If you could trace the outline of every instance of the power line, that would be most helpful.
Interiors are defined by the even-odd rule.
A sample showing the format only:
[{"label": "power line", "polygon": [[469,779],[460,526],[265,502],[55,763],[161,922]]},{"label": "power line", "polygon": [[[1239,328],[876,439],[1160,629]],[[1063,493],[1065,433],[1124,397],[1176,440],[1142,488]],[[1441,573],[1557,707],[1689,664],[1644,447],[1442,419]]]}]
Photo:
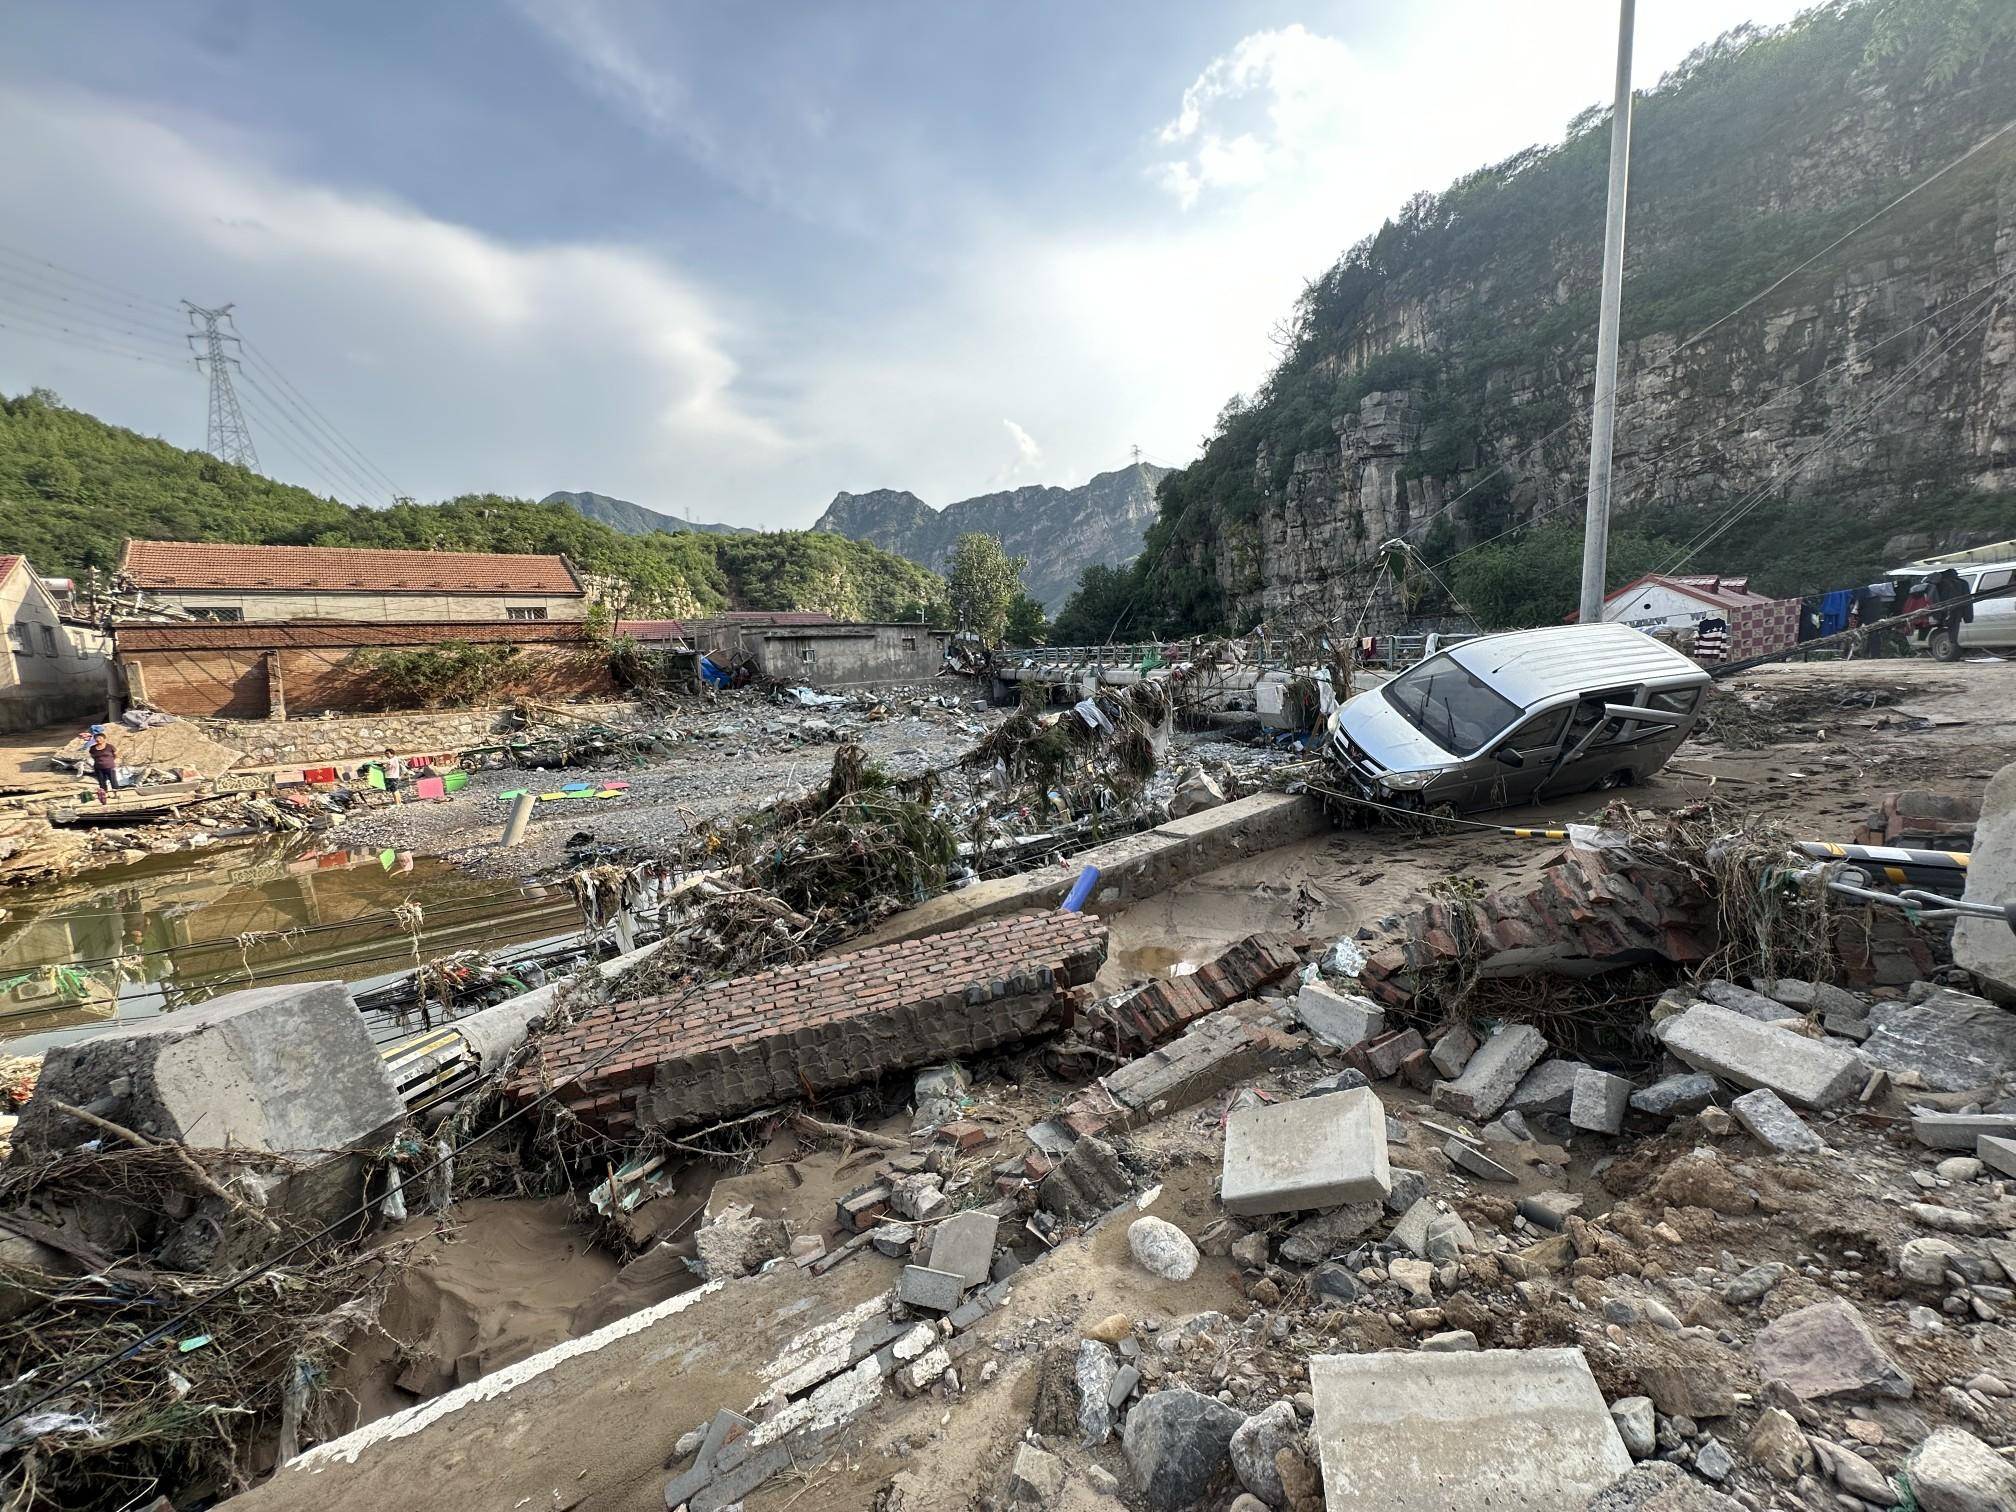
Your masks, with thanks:
[{"label": "power line", "polygon": [[371,501],[375,496],[382,498],[384,492],[360,477],[355,468],[282,408],[282,402],[260,384],[250,372],[240,371],[250,395],[256,395],[264,404],[266,412],[264,419],[269,431],[275,423],[282,425],[302,443],[294,449],[298,455],[305,446],[330,473],[342,480],[341,491],[349,493],[361,501]]},{"label": "power line", "polygon": [[61,291],[60,287],[17,276],[13,267],[0,263],[0,283],[11,285],[17,292],[10,297],[29,300],[43,308],[70,318],[104,324],[124,335],[176,343],[180,342],[180,333],[139,320],[124,312],[73,297]]},{"label": "power line", "polygon": [[19,330],[24,334],[109,355],[180,369],[183,364],[152,353],[138,350],[63,324],[58,320],[21,312],[0,301],[0,315],[7,317],[0,325]]},{"label": "power line", "polygon": [[119,296],[122,302],[131,300],[140,302],[127,307],[140,311],[157,311],[163,308],[150,296],[141,294],[93,275],[82,274],[39,255],[0,243],[0,253],[49,271],[64,279],[88,288],[93,286]]},{"label": "power line", "polygon": [[318,420],[329,435],[343,446],[352,457],[396,499],[407,494],[383,470],[379,468],[353,443],[303,394],[286,378],[263,352],[248,341],[244,349],[256,368],[268,374],[287,394],[291,394]]},{"label": "power line", "polygon": [[258,472],[258,456],[229,375],[238,360],[227,352],[227,345],[240,342],[232,326],[230,302],[213,310],[182,301],[192,323],[202,321],[202,330],[189,332],[187,339],[193,351],[200,336],[205,347],[198,355],[199,364],[208,361],[209,407],[205,449],[221,460]]},{"label": "power line", "polygon": [[277,443],[313,481],[314,489],[329,498],[341,502],[344,496],[355,492],[354,486],[332,478],[325,465],[290,432],[282,430],[280,418],[253,400],[249,391],[241,400],[251,414],[260,419],[270,445]]}]

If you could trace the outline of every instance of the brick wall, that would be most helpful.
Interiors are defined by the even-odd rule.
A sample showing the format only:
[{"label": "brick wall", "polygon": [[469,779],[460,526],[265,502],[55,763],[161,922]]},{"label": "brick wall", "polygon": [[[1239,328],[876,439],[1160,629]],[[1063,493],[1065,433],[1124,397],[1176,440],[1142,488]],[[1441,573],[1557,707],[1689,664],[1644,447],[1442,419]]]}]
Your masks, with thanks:
[{"label": "brick wall", "polygon": [[982,1052],[1030,1035],[1056,1013],[1064,990],[1092,981],[1106,955],[1106,927],[1091,916],[1061,912],[994,919],[963,930],[842,955],[708,986],[681,1008],[666,996],[600,1008],[548,1038],[506,1094],[522,1103],[548,1085],[560,1087],[560,1100],[590,1127],[617,1137],[646,1126],[688,1127],[780,1101],[857,1084],[888,1072]]},{"label": "brick wall", "polygon": [[[168,713],[189,717],[264,718],[270,713],[265,649],[129,651],[120,654],[130,695]],[[287,714],[295,718],[327,712],[354,712],[383,707],[383,685],[359,659],[363,653],[351,648],[305,648],[278,650]],[[606,695],[616,691],[604,656],[575,646],[556,649],[526,646],[511,676],[495,690],[494,699],[522,696],[547,699]]]}]

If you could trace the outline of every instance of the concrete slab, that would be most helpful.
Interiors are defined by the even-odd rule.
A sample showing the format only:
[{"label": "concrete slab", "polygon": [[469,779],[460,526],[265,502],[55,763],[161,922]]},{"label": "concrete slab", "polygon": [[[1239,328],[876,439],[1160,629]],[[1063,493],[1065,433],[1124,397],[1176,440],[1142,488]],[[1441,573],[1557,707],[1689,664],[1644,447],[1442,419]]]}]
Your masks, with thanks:
[{"label": "concrete slab", "polygon": [[1481,1121],[1490,1119],[1509,1101],[1524,1076],[1545,1053],[1548,1045],[1537,1030],[1528,1025],[1511,1025],[1500,1029],[1475,1052],[1458,1079],[1437,1083],[1432,1093],[1433,1104]]},{"label": "concrete slab", "polygon": [[1732,1100],[1729,1110],[1751,1135],[1768,1148],[1779,1153],[1816,1153],[1826,1148],[1824,1141],[1807,1126],[1777,1094],[1767,1089],[1757,1089]]},{"label": "concrete slab", "polygon": [[1933,1113],[1913,1115],[1911,1130],[1920,1143],[1932,1148],[1974,1152],[1979,1137],[2016,1138],[2016,1114],[1959,1114]]},{"label": "concrete slab", "polygon": [[[1992,903],[2001,908],[2016,900],[2016,762],[2002,767],[1990,781],[1984,793],[1963,894],[1965,901]],[[2016,932],[2000,919],[1963,917],[1954,922],[1953,949],[1955,963],[1972,973],[2002,999],[2016,998]]]},{"label": "concrete slab", "polygon": [[965,1279],[957,1274],[909,1264],[900,1272],[897,1289],[898,1299],[909,1306],[942,1313],[949,1313],[958,1306],[966,1284]]},{"label": "concrete slab", "polygon": [[2016,1015],[1978,996],[1941,986],[1919,1002],[1881,1001],[1872,1006],[1868,1021],[1871,1031],[1858,1052],[1865,1064],[1891,1072],[1917,1071],[1937,1091],[1959,1091],[1987,1087],[2016,1071]]},{"label": "concrete slab", "polygon": [[1655,1031],[1668,1051],[1690,1066],[1747,1089],[1768,1088],[1789,1102],[1812,1108],[1828,1108],[1852,1096],[1861,1086],[1865,1070],[1855,1055],[1774,1025],[1762,1023],[1711,1004],[1701,1004],[1656,1024]]},{"label": "concrete slab", "polygon": [[1518,1083],[1508,1103],[1513,1109],[1527,1116],[1539,1113],[1567,1114],[1571,1107],[1575,1077],[1585,1067],[1580,1062],[1559,1058],[1544,1060],[1528,1072]]},{"label": "concrete slab", "polygon": [[1713,980],[1700,988],[1700,995],[1710,1003],[1761,1022],[1773,1022],[1800,1017],[1801,1013],[1772,998],[1723,980]]},{"label": "concrete slab", "polygon": [[1984,1164],[2005,1175],[2016,1176],[2016,1140],[2000,1137],[1983,1135],[1977,1142],[1976,1155]]},{"label": "concrete slab", "polygon": [[1536,1349],[1441,1353],[1394,1352],[1313,1358],[1309,1364],[1316,1405],[1314,1429],[1328,1506],[1334,1512],[1357,1508],[1394,1512],[1555,1512],[1576,1506],[1630,1469],[1632,1462],[1580,1349]]},{"label": "concrete slab", "polygon": [[1568,1116],[1571,1124],[1578,1129],[1613,1135],[1621,1131],[1625,1115],[1629,1107],[1632,1087],[1628,1079],[1583,1066],[1577,1073]]},{"label": "concrete slab", "polygon": [[1436,1039],[1431,1050],[1430,1059],[1436,1070],[1446,1079],[1458,1078],[1481,1043],[1467,1024],[1457,1024]]},{"label": "concrete slab", "polygon": [[1515,1173],[1486,1154],[1480,1149],[1462,1140],[1452,1138],[1446,1141],[1444,1151],[1454,1165],[1471,1175],[1483,1180],[1515,1184],[1518,1178]]},{"label": "concrete slab", "polygon": [[927,1263],[929,1270],[959,1275],[968,1287],[985,1283],[989,1279],[1000,1220],[993,1214],[978,1210],[968,1210],[945,1220],[935,1228]]},{"label": "concrete slab", "polygon": [[1382,1204],[1392,1188],[1382,1104],[1368,1087],[1337,1094],[1237,1111],[1227,1121],[1220,1201],[1227,1212],[1237,1215],[1256,1215],[1361,1203]]},{"label": "concrete slab", "polygon": [[1384,1033],[1385,1010],[1368,998],[1339,992],[1319,980],[1303,984],[1294,1001],[1294,1015],[1312,1035],[1337,1048],[1346,1050]]}]

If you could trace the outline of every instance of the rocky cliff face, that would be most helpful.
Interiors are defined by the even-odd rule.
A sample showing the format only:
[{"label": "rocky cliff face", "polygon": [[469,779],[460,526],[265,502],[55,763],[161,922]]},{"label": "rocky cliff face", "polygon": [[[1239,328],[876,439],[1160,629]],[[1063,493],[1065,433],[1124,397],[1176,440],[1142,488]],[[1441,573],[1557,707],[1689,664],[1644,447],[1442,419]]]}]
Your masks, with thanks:
[{"label": "rocky cliff face", "polygon": [[[1761,39],[1726,39],[1641,101],[1635,124],[1615,461],[1618,522],[1672,547],[1670,570],[1749,570],[1772,592],[1817,592],[1928,549],[2016,535],[2016,130],[2000,136],[1884,214],[1883,207],[2016,117],[2016,50],[2006,29],[1960,52],[1979,61],[1935,84],[1923,40],[1878,58],[1873,5],[1847,6]],[[1203,460],[1173,481],[1149,560],[1214,580],[1219,617],[1240,629],[1263,617],[1391,621],[1401,607],[1381,569],[1386,542],[1405,540],[1446,576],[1462,554],[1525,524],[1579,521],[1585,492],[1607,120],[1416,201],[1314,286],[1300,308],[1301,341],[1254,404],[1232,408]]]},{"label": "rocky cliff face", "polygon": [[629,535],[642,535],[657,531],[674,534],[685,531],[707,534],[733,535],[750,533],[746,527],[689,521],[638,505],[630,501],[593,492],[554,491],[539,501],[543,504],[563,503],[590,520],[597,521]]},{"label": "rocky cliff face", "polygon": [[1141,463],[1098,475],[1080,487],[1031,486],[969,498],[935,510],[908,491],[880,490],[860,494],[838,493],[813,527],[870,543],[936,571],[943,571],[956,538],[971,531],[997,535],[1010,555],[1027,557],[1024,587],[1054,613],[1070,595],[1083,568],[1095,564],[1122,566],[1139,554],[1144,534],[1155,513],[1155,488],[1168,469]]}]

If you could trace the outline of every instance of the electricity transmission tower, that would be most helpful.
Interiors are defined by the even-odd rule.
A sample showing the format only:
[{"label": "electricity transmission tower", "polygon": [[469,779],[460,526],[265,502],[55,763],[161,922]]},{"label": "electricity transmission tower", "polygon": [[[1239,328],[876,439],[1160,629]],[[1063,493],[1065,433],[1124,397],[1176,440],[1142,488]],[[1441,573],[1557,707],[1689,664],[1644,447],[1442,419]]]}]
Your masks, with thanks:
[{"label": "electricity transmission tower", "polygon": [[192,326],[200,319],[202,330],[192,330],[187,337],[200,369],[207,363],[209,402],[206,450],[221,460],[255,471],[259,469],[258,457],[229,373],[239,358],[227,352],[226,344],[240,344],[231,315],[232,304],[209,310],[184,299]]}]

